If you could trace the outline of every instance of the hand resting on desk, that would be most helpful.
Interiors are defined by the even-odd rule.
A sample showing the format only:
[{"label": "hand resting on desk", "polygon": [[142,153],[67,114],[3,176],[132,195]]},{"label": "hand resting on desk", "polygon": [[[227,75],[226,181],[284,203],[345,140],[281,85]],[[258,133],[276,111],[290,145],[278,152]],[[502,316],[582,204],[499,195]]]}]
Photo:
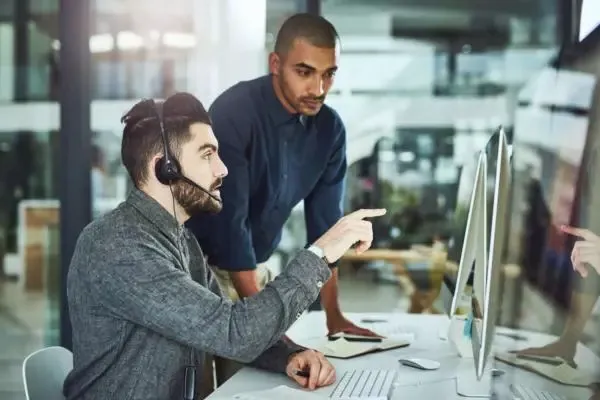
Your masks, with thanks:
[{"label": "hand resting on desk", "polygon": [[327,323],[328,331],[328,335],[332,335],[340,333],[355,335],[359,336],[372,337],[382,338],[383,336],[379,335],[371,330],[364,328],[358,326],[352,322],[344,318],[342,318],[335,321],[331,321],[328,319]]},{"label": "hand resting on desk", "polygon": [[555,365],[554,361],[545,361],[519,357],[513,353],[499,353],[495,354],[495,358],[505,363],[531,371],[564,385],[581,386],[585,387],[591,385],[595,380],[591,371],[576,369],[563,362]]},{"label": "hand resting on desk", "polygon": [[532,347],[517,351],[512,352],[518,355],[540,356],[547,357],[558,357],[564,360],[571,368],[577,368],[577,365],[574,360],[576,350],[576,346],[560,338],[558,340],[542,347]]},{"label": "hand resting on desk", "polygon": [[301,352],[293,354],[289,360],[286,369],[286,373],[291,379],[295,381],[301,386],[310,390],[330,385],[336,381],[336,374],[335,369],[332,364],[328,361],[322,353],[314,350],[306,350]]}]

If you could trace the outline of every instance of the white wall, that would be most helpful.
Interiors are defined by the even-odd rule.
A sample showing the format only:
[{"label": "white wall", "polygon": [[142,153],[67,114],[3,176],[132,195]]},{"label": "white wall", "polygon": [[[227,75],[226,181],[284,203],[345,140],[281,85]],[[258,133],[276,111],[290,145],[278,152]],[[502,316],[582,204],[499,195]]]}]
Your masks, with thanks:
[{"label": "white wall", "polygon": [[189,87],[187,89],[201,99],[205,105],[209,104],[224,90],[239,81],[253,78],[263,74],[266,70],[266,53],[265,49],[266,37],[266,0],[195,0],[193,4],[194,20],[194,32],[197,44],[192,52],[188,68]]}]

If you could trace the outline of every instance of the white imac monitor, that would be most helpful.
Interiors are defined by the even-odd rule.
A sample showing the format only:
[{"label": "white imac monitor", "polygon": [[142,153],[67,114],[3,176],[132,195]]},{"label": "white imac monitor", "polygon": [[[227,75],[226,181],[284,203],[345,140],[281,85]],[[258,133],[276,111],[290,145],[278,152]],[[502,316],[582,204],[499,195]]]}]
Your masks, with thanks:
[{"label": "white imac monitor", "polygon": [[492,346],[501,303],[500,293],[501,283],[501,264],[506,236],[508,219],[511,181],[510,155],[506,135],[502,128],[499,132],[494,184],[493,189],[493,201],[491,211],[491,221],[488,246],[487,261],[484,269],[475,269],[474,288],[472,299],[473,322],[471,328],[471,340],[477,379],[481,379],[484,375],[486,365]]},{"label": "white imac monitor", "polygon": [[[447,315],[452,318],[456,315],[461,295],[464,293],[473,269],[483,271],[487,258],[487,195],[486,191],[487,181],[487,160],[483,151],[478,157],[464,232],[464,237],[462,245],[456,278],[454,282],[445,277],[444,287],[447,291],[445,297],[445,306]],[[482,280],[482,274],[475,274],[481,278],[479,282],[473,284],[483,291]]]},{"label": "white imac monitor", "polygon": [[579,28],[579,36],[578,38],[580,42],[587,37],[596,27],[600,25],[600,2],[597,0],[583,0],[581,8]]},{"label": "white imac monitor", "polygon": [[487,210],[488,196],[487,192],[488,184],[487,156],[482,150],[477,157],[477,162],[465,166],[461,174],[457,198],[457,207],[455,219],[455,234],[449,249],[449,260],[458,263],[456,273],[449,272],[444,275],[441,293],[446,313],[450,319],[447,335],[449,342],[461,358],[468,359],[473,358],[472,343],[466,323],[470,323],[469,315],[470,303],[466,289],[467,285],[480,293],[484,293],[484,273],[488,257],[488,215]]}]

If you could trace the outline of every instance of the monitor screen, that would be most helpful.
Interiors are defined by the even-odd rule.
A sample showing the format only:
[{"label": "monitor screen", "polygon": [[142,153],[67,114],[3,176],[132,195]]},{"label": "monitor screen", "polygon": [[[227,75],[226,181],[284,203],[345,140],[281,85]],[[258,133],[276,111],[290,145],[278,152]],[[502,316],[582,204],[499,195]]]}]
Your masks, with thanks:
[{"label": "monitor screen", "polygon": [[[469,209],[474,186],[475,175],[477,170],[477,161],[479,157],[479,152],[472,153],[472,157],[467,157],[460,171],[456,200],[456,206],[452,222],[452,233],[448,245],[448,260],[458,265],[462,254]],[[492,211],[494,196],[494,188],[496,176],[496,170],[499,136],[499,129],[494,132],[488,134],[485,141],[481,143],[480,151],[483,151],[486,159],[486,168],[487,172],[486,187],[487,219],[486,226],[488,239],[490,235]],[[444,282],[447,289],[454,295],[457,277],[455,273],[447,273],[444,277]],[[467,285],[473,286],[474,273],[471,271]]]},{"label": "monitor screen", "polygon": [[595,172],[590,170],[600,138],[599,114],[600,96],[597,83],[600,77],[600,28],[596,27],[582,42],[565,49],[556,60],[527,82],[519,94],[513,142],[513,191],[507,251],[508,261],[521,266],[524,277],[555,306],[566,308],[569,304],[572,285],[575,279],[570,260],[570,254],[574,239],[561,233],[560,225],[571,224],[588,228],[600,234],[600,202],[595,209],[589,205],[600,200],[600,170],[595,167]]},{"label": "monitor screen", "polygon": [[[454,264],[457,269],[460,263],[467,225],[468,217],[477,168],[478,155],[473,153],[472,157],[465,158],[463,165],[460,168],[458,182],[455,211],[451,221],[450,237],[448,243],[448,261]],[[446,272],[443,278],[443,289],[446,291],[444,300],[449,308],[449,303],[456,292],[457,270],[451,272]],[[471,271],[467,284],[469,286],[473,286],[473,274]]]},{"label": "monitor screen", "polygon": [[600,23],[600,2],[597,0],[583,0],[580,16],[579,33],[579,41],[581,41],[587,37]]}]

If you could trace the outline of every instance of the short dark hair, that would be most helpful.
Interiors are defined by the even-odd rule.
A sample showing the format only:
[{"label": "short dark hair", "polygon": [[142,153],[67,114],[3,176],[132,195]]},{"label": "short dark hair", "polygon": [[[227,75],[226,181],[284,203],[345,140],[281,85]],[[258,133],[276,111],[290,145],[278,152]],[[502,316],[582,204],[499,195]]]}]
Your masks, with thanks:
[{"label": "short dark hair", "polygon": [[150,99],[142,100],[135,105],[120,119],[125,125],[123,132],[121,152],[122,161],[136,187],[139,187],[148,180],[148,163],[158,154],[164,154],[163,145],[157,111],[162,113],[162,117],[171,156],[176,158],[180,156],[181,146],[191,139],[189,127],[195,123],[203,123],[211,126],[211,121],[208,113],[201,102],[195,97],[188,93],[177,93],[168,98],[163,102],[156,102]]},{"label": "short dark hair", "polygon": [[274,49],[276,53],[284,55],[289,51],[296,39],[303,39],[314,46],[324,48],[335,48],[339,37],[335,27],[324,17],[306,13],[299,13],[288,18],[282,25],[277,35]]}]

